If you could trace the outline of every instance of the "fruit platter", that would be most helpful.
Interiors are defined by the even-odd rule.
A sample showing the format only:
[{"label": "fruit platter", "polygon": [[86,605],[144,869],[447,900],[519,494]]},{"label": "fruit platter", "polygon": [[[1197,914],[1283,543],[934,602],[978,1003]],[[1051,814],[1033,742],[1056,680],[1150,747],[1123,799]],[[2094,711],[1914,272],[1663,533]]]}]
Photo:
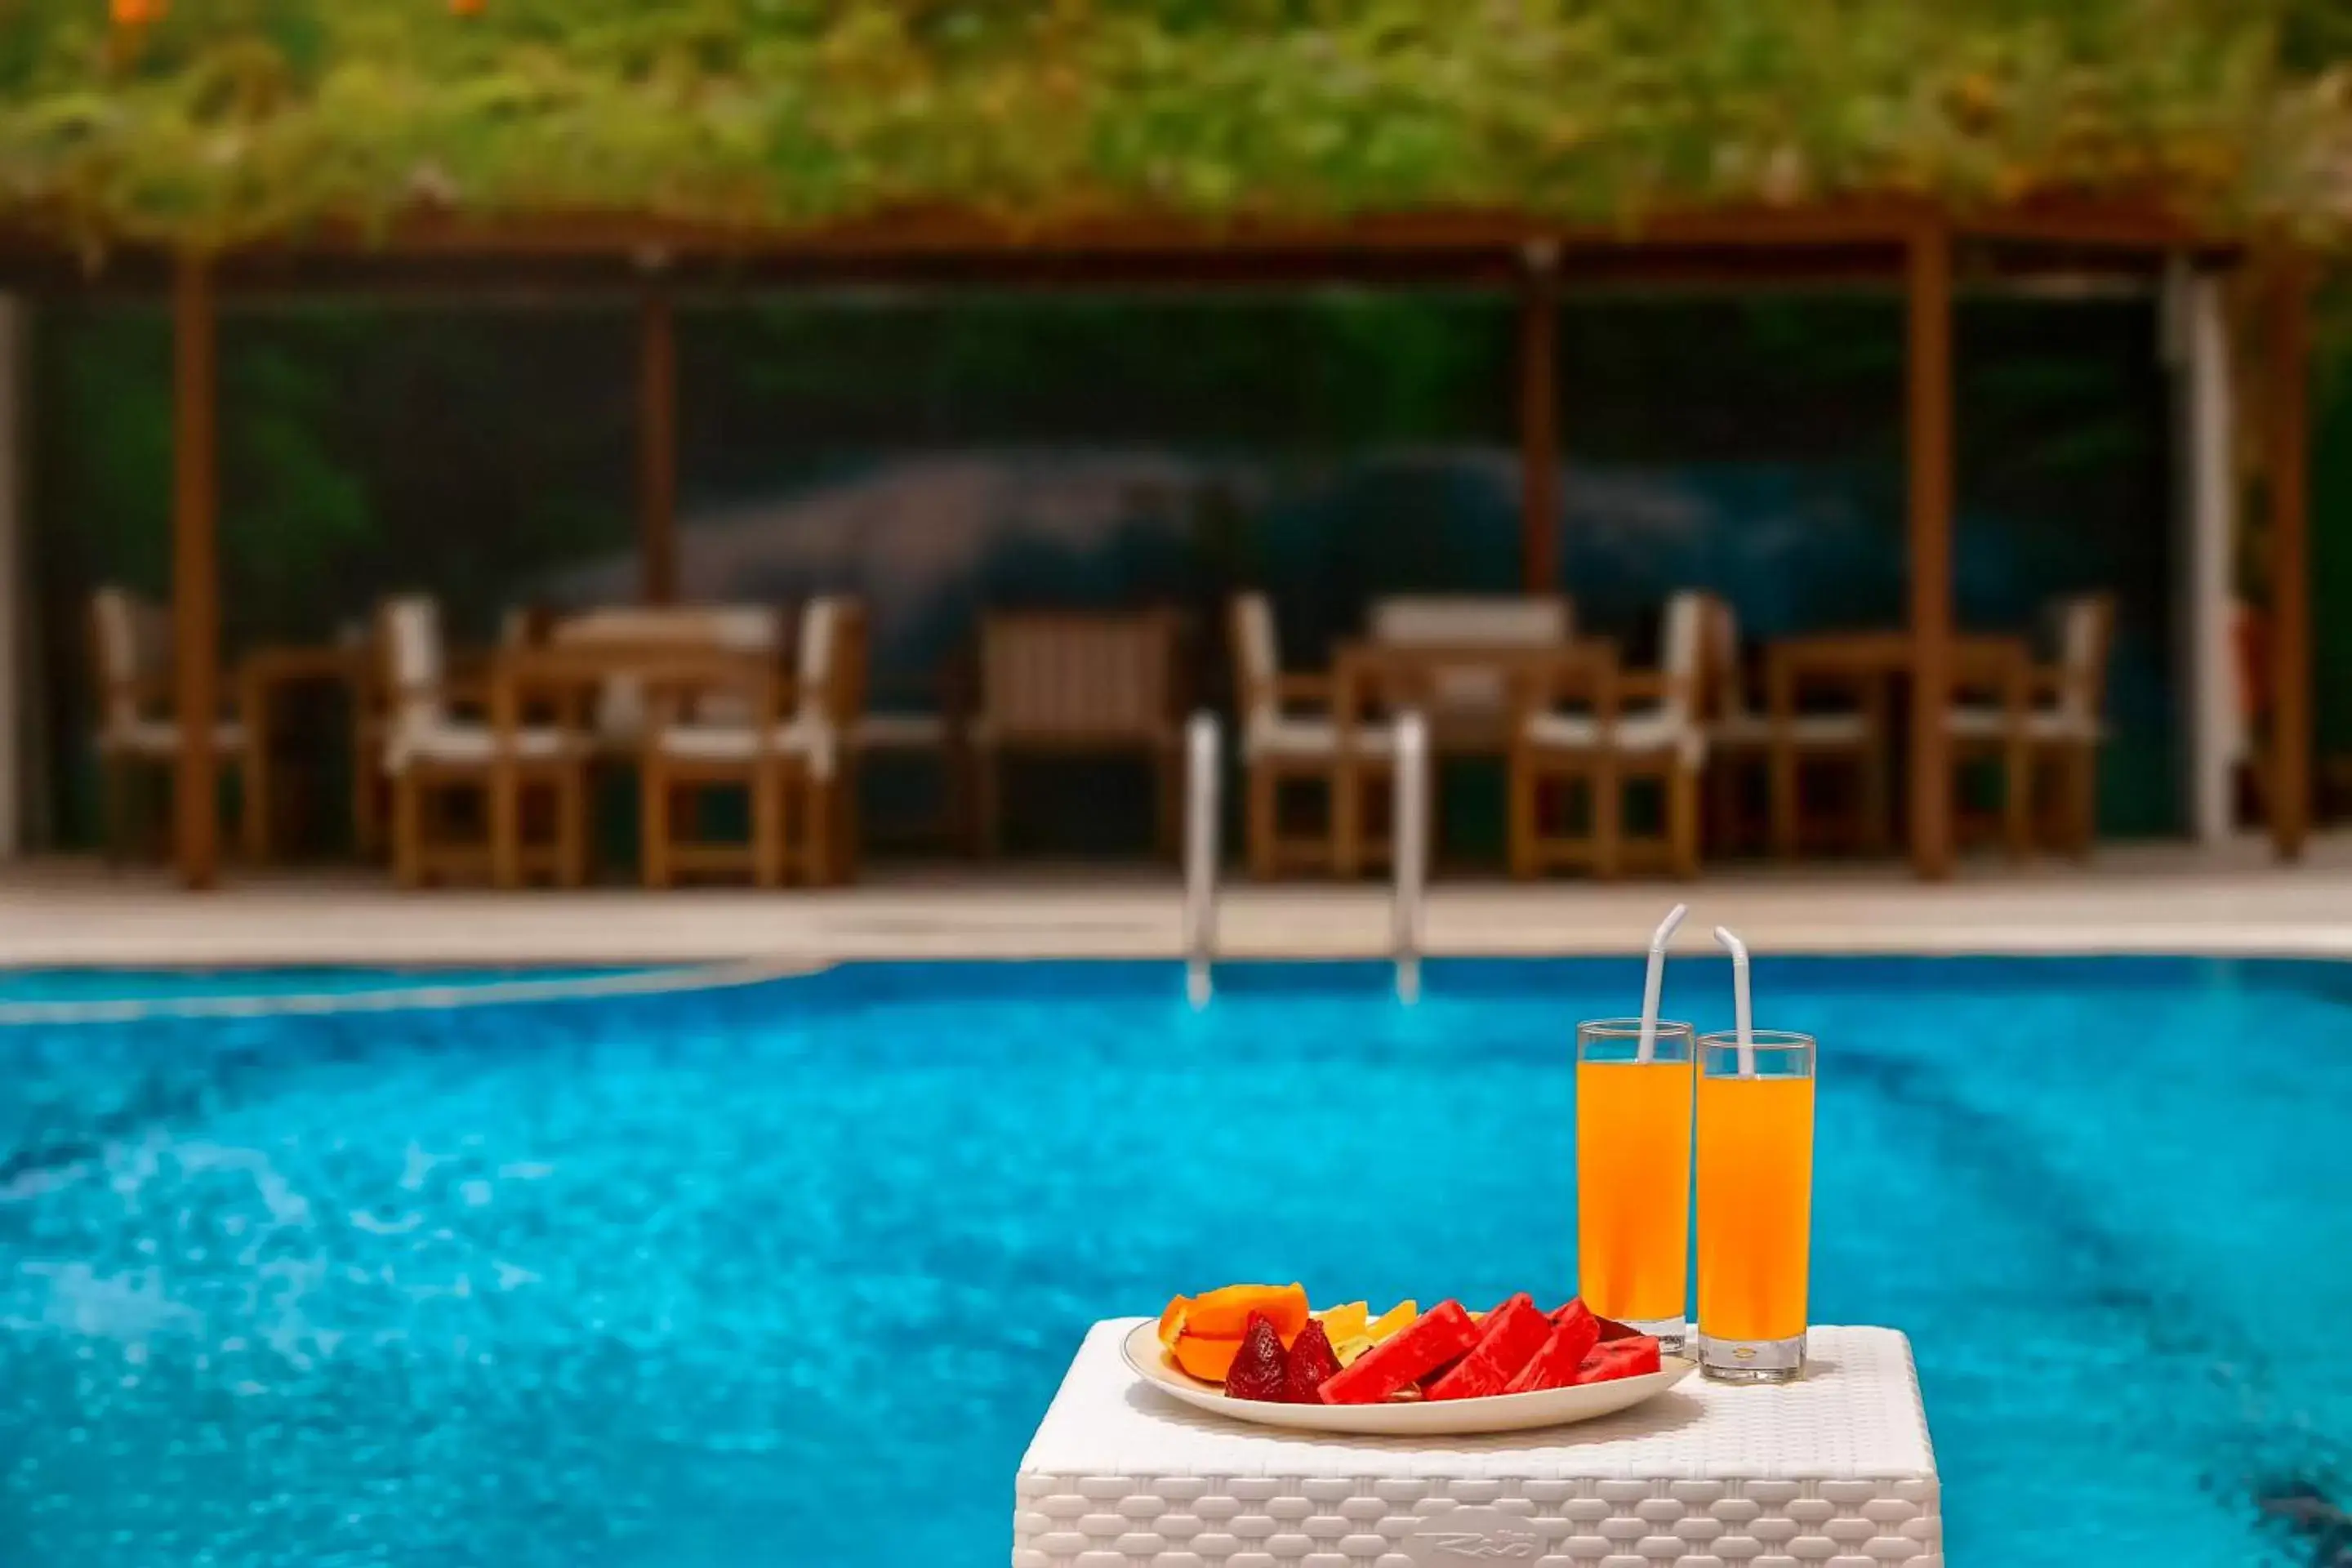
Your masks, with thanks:
[{"label": "fruit platter", "polygon": [[1524,1292],[1482,1312],[1448,1300],[1424,1311],[1410,1300],[1376,1314],[1365,1300],[1313,1310],[1303,1286],[1236,1285],[1171,1300],[1157,1321],[1139,1324],[1124,1343],[1127,1362],[1139,1376],[1188,1405],[1242,1420],[1292,1429],[1364,1434],[1434,1435],[1512,1431],[1581,1421],[1620,1411],[1665,1391],[1695,1369],[1687,1359],[1662,1354],[1656,1340],[1592,1313],[1577,1299],[1548,1311]]}]

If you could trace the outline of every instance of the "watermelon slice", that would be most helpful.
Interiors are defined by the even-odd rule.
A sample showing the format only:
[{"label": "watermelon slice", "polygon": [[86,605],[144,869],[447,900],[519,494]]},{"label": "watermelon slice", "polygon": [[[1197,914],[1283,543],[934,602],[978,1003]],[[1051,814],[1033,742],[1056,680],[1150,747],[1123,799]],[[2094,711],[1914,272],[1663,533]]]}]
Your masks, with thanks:
[{"label": "watermelon slice", "polygon": [[1587,1355],[1578,1368],[1572,1383],[1581,1385],[1657,1373],[1662,1369],[1660,1348],[1654,1337],[1638,1336],[1601,1342]]},{"label": "watermelon slice", "polygon": [[1318,1391],[1321,1403],[1333,1405],[1381,1403],[1420,1379],[1439,1365],[1464,1353],[1478,1340],[1480,1331],[1458,1301],[1447,1300],[1325,1381]]},{"label": "watermelon slice", "polygon": [[1528,1295],[1524,1293],[1512,1297],[1485,1318],[1479,1339],[1458,1365],[1428,1389],[1427,1397],[1433,1401],[1479,1397],[1499,1394],[1550,1336],[1552,1325]]},{"label": "watermelon slice", "polygon": [[1573,1300],[1553,1316],[1550,1335],[1503,1391],[1515,1394],[1567,1386],[1576,1382],[1580,1364],[1599,1342],[1599,1323],[1580,1300]]}]

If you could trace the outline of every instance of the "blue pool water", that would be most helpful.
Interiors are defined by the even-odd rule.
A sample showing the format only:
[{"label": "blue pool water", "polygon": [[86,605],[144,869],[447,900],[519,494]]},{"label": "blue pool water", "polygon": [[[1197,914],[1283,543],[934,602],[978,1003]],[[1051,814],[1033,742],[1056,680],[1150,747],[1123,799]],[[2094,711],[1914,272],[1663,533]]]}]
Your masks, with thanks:
[{"label": "blue pool water", "polygon": [[[18,1026],[0,1033],[0,1539],[5,1568],[409,1564],[627,1568],[871,1563],[874,1523],[890,1521],[893,1563],[1002,1564],[1018,1453],[1087,1324],[1230,1279],[1303,1279],[1319,1299],[1563,1294],[1573,1285],[1570,1042],[1576,1017],[1622,1011],[1640,983],[1633,961],[1435,963],[1420,1006],[1400,1007],[1370,965],[1238,969],[1198,1016],[1164,964],[885,965],[728,991],[342,1016]],[[1759,1020],[1822,1037],[1814,1318],[1896,1324],[1915,1338],[1945,1483],[1949,1548],[1958,1563],[2194,1565],[2327,1562],[2324,1528],[2266,1521],[2262,1497],[2314,1494],[2352,1507],[2352,1361],[2332,1347],[2352,1311],[2352,969],[2214,961],[1759,960]],[[1721,963],[1692,960],[1671,973],[1667,1010],[1715,1026],[1728,1010]]]}]

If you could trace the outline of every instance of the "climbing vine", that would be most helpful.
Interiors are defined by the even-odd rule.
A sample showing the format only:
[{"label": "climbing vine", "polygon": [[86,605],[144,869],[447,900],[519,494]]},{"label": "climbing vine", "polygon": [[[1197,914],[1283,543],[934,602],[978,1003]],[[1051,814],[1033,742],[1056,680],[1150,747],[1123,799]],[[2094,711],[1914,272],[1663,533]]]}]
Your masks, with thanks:
[{"label": "climbing vine", "polygon": [[1151,214],[1291,217],[1482,206],[1611,222],[1663,206],[1917,192],[1967,205],[2064,193],[2158,195],[2184,211],[2225,221],[2283,220],[2326,237],[2352,216],[2352,78],[2332,56],[2344,36],[2323,0],[0,0],[0,224],[97,247],[122,240],[225,247],[329,220],[378,225],[422,209],[499,216],[635,213],[785,230],[908,211],[959,211],[1025,226]]}]

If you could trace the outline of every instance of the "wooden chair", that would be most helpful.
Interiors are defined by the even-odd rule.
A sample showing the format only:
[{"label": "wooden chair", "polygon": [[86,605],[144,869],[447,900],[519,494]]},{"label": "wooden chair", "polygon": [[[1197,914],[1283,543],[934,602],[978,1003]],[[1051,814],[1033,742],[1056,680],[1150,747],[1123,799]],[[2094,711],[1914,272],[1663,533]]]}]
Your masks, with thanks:
[{"label": "wooden chair", "polygon": [[[159,796],[166,797],[175,773],[182,735],[171,671],[172,624],[168,611],[124,588],[108,584],[90,596],[90,625],[97,702],[95,742],[100,765],[103,844],[109,861],[120,858],[143,833],[139,792],[142,783],[156,783]],[[224,715],[214,722],[211,739],[215,758],[225,770],[243,770],[248,765],[247,731],[236,717],[234,696],[224,696]]]},{"label": "wooden chair", "polygon": [[1793,851],[1800,842],[1803,823],[1801,784],[1808,764],[1849,765],[1855,774],[1857,804],[1843,837],[1871,853],[1884,852],[1891,841],[1884,684],[1863,682],[1855,708],[1824,711],[1798,711],[1781,722],[1769,708],[1756,706],[1742,662],[1736,614],[1727,601],[1712,594],[1700,595],[1706,618],[1702,705],[1709,748],[1707,774],[1717,840],[1727,845],[1739,837],[1738,792],[1748,770],[1759,767],[1766,773],[1770,841],[1780,854]]},{"label": "wooden chair", "polygon": [[1181,791],[1181,731],[1176,721],[1176,655],[1180,621],[1173,611],[1027,613],[992,615],[982,626],[981,709],[971,729],[982,849],[992,854],[1000,845],[1003,758],[1013,752],[1054,755],[1140,752],[1152,765],[1156,794],[1156,836],[1162,854],[1174,852]]},{"label": "wooden chair", "polygon": [[[1662,664],[1656,672],[1620,673],[1603,655],[1566,653],[1552,678],[1529,681],[1521,695],[1511,750],[1510,860],[1514,876],[1531,877],[1559,866],[1586,867],[1601,878],[1614,878],[1628,861],[1660,863],[1681,878],[1696,875],[1699,858],[1698,784],[1708,741],[1698,713],[1706,614],[1703,595],[1679,592],[1665,608]],[[1654,840],[1627,843],[1622,833],[1622,791],[1626,784],[1646,778],[1658,780],[1664,798],[1664,831]],[[1541,813],[1547,788],[1583,784],[1591,799],[1591,828],[1587,837],[1549,831]],[[1575,711],[1559,710],[1563,697],[1580,704]]]},{"label": "wooden chair", "polygon": [[[796,872],[812,886],[846,881],[854,869],[855,814],[849,793],[846,739],[864,702],[866,660],[863,609],[855,600],[822,595],[803,606],[796,637],[796,664],[789,682],[761,672],[757,655],[736,654],[733,667],[713,667],[702,676],[665,676],[654,681],[643,755],[644,865],[647,886],[669,887],[680,871],[748,871],[757,886],[778,886]],[[682,839],[670,805],[678,787],[730,787],[748,791],[752,816],[751,842],[740,846]]]},{"label": "wooden chair", "polygon": [[857,715],[849,737],[844,799],[859,802],[866,763],[876,758],[930,759],[937,764],[941,779],[941,812],[935,829],[916,828],[915,835],[936,837],[950,847],[971,853],[977,847],[977,826],[972,808],[972,766],[969,733],[971,668],[968,659],[956,659],[934,678],[888,682],[891,700],[879,700],[869,671],[866,710]]},{"label": "wooden chair", "polygon": [[2032,848],[2038,787],[2045,779],[2052,785],[2043,834],[2053,844],[2077,858],[2087,858],[2095,837],[2097,747],[2105,734],[2103,713],[2105,676],[2113,630],[2113,598],[2105,593],[2069,596],[2052,605],[2049,617],[2055,628],[2056,659],[2044,666],[2019,660],[1956,673],[1962,694],[1948,711],[1947,721],[1955,767],[1990,758],[1999,762],[2003,781],[2002,833],[2008,853],[2016,859]]},{"label": "wooden chair", "polygon": [[[533,692],[501,677],[491,684],[489,720],[464,714],[466,704],[478,710],[485,698],[479,681],[461,682],[448,673],[436,603],[427,596],[408,596],[387,602],[379,617],[385,696],[382,767],[391,784],[393,865],[396,885],[408,889],[447,878],[486,877],[498,886],[511,886],[540,871],[564,886],[581,886],[586,876],[585,771],[591,743],[584,725],[560,710],[554,721],[524,721]],[[436,833],[436,807],[455,794],[471,794],[482,800],[486,832],[473,843],[452,842]],[[523,795],[542,788],[554,797],[552,840],[535,846],[523,842]]]},{"label": "wooden chair", "polygon": [[[1281,793],[1285,784],[1305,783],[1319,785],[1330,795],[1341,789],[1342,736],[1331,712],[1332,684],[1329,676],[1286,674],[1281,669],[1276,627],[1270,603],[1262,592],[1235,595],[1230,608],[1236,702],[1241,715],[1240,751],[1246,779],[1246,854],[1251,876],[1265,879],[1290,868],[1333,869],[1337,858],[1330,832],[1285,838],[1280,828]],[[1357,752],[1356,776],[1382,778],[1392,765],[1392,735],[1386,726],[1356,725],[1343,742]]]}]

